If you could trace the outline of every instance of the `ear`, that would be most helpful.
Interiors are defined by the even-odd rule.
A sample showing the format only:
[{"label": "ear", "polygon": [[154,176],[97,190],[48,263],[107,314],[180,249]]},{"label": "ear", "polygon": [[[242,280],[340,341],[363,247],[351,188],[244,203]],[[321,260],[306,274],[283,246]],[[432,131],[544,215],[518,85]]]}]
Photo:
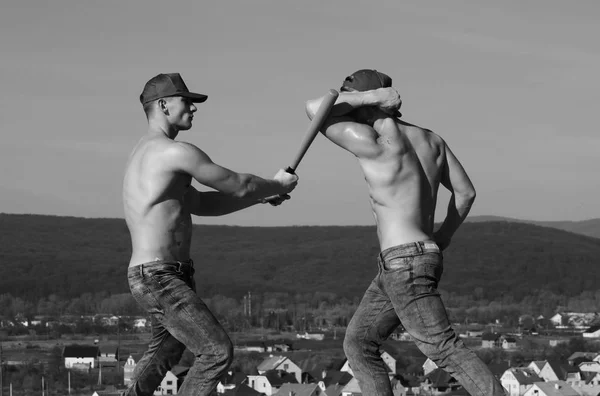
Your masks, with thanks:
[{"label": "ear", "polygon": [[169,115],[169,111],[167,105],[167,101],[164,99],[159,99],[157,103],[157,105],[159,109],[163,114],[168,115]]}]

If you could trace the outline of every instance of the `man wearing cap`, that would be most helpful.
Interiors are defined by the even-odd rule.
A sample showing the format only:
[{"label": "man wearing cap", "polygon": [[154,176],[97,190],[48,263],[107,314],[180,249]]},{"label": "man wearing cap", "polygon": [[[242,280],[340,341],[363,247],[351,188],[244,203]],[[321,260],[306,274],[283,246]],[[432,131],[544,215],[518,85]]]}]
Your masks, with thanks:
[{"label": "man wearing cap", "polygon": [[[206,95],[190,92],[178,73],[158,74],[147,82],[140,97],[149,125],[147,134],[141,138],[131,154],[126,167],[123,188],[124,212],[132,243],[132,253],[128,270],[128,281],[133,297],[152,317],[152,337],[148,349],[136,365],[131,384],[124,394],[133,396],[152,395],[169,369],[178,363],[186,346],[196,357],[178,393],[186,396],[211,394],[221,375],[226,372],[232,360],[232,344],[224,329],[195,291],[194,268],[190,253],[192,230],[191,215],[204,216],[220,216],[252,206],[260,202],[280,205],[297,184],[297,177],[280,169],[273,179],[266,179],[250,174],[238,173],[216,164],[199,148],[189,143],[174,141],[179,132],[190,129],[197,108],[194,103],[201,103],[208,99]],[[191,185],[192,179],[215,191],[198,191]]]},{"label": "man wearing cap", "polygon": [[[466,217],[475,198],[475,190],[463,167],[442,138],[430,131],[399,119],[402,102],[388,75],[374,70],[362,69],[347,77],[343,82],[338,99],[321,131],[328,139],[356,156],[367,183],[371,206],[377,227],[380,252],[377,258],[378,273],[366,291],[347,329],[343,348],[364,396],[389,396],[393,394],[386,366],[381,357],[381,345],[398,326],[402,325],[425,355],[459,381],[471,395],[492,396],[505,395],[505,390],[483,362],[464,344],[451,327],[445,308],[437,289],[442,273],[442,250],[448,247],[453,235]],[[450,190],[451,196],[446,217],[440,228],[434,231],[434,218],[439,184]],[[307,101],[306,110],[310,119],[314,116],[323,98]]]}]

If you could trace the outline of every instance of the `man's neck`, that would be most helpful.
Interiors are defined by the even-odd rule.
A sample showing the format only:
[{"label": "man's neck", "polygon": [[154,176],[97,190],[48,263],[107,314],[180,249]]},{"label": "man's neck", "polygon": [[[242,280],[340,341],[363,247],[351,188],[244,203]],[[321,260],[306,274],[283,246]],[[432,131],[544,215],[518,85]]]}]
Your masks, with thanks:
[{"label": "man's neck", "polygon": [[148,134],[153,135],[162,135],[170,139],[174,140],[180,131],[174,126],[169,124],[163,120],[155,119],[151,119],[149,122]]}]

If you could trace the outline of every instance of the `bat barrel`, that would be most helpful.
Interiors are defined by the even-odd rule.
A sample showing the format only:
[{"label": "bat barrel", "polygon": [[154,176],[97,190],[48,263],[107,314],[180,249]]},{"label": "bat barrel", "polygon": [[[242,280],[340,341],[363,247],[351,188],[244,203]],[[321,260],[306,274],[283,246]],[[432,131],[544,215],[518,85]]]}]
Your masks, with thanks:
[{"label": "bat barrel", "polygon": [[319,108],[310,123],[307,131],[298,151],[296,156],[289,167],[285,170],[289,173],[294,174],[300,162],[306,153],[310,145],[318,133],[324,122],[327,118],[339,95],[338,90],[330,89],[323,99]]}]

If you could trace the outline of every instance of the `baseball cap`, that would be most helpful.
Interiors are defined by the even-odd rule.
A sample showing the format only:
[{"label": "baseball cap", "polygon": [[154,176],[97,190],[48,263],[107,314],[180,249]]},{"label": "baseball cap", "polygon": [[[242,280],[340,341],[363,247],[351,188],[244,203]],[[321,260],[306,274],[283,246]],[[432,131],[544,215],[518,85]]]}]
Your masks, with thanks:
[{"label": "baseball cap", "polygon": [[361,69],[346,77],[339,91],[349,91],[353,90],[358,91],[366,91],[381,88],[392,87],[392,80],[390,76],[373,69]]},{"label": "baseball cap", "polygon": [[188,98],[192,100],[192,102],[199,103],[203,102],[207,100],[207,95],[190,92],[179,73],[171,73],[163,74],[161,73],[150,79],[145,85],[143,91],[140,96],[140,102],[144,104],[161,98],[173,96],[180,96]]}]

